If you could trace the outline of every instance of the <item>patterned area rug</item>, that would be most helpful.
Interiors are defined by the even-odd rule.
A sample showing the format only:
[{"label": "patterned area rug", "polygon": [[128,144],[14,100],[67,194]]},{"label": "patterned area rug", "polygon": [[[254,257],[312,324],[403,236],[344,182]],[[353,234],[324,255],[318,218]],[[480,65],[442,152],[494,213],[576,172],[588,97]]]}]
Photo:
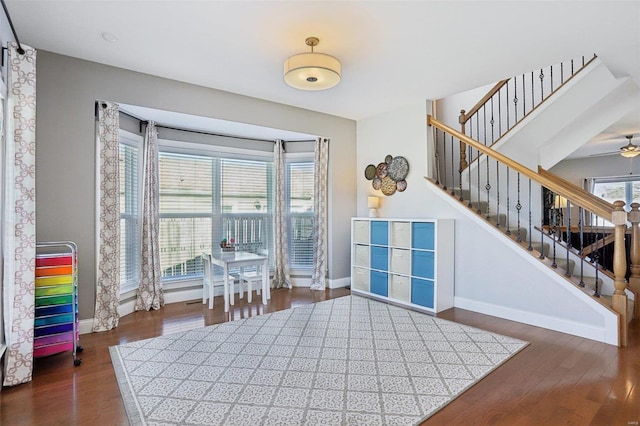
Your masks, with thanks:
[{"label": "patterned area rug", "polygon": [[226,425],[414,425],[433,414],[527,345],[528,343],[361,297],[349,296],[269,314],[126,344],[110,347],[111,357],[131,424]]}]

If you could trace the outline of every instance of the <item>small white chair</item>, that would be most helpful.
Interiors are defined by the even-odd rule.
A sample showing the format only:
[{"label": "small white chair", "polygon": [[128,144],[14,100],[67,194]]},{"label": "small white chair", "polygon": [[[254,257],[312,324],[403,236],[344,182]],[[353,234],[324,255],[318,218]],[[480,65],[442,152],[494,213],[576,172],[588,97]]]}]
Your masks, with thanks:
[{"label": "small white chair", "polygon": [[[209,309],[213,309],[214,293],[214,286],[217,284],[224,284],[224,279],[222,275],[213,275],[212,270],[211,254],[207,253],[202,253],[203,273],[203,298],[202,303],[205,304],[209,299]],[[224,298],[228,298],[228,287],[233,289],[235,281],[234,277],[228,274],[227,279],[227,285],[224,286]]]},{"label": "small white chair", "polygon": [[[261,295],[261,289],[267,295],[267,299],[270,299],[269,270],[264,271],[267,275],[267,283],[266,288],[263,288],[263,266],[265,266],[261,263],[256,266],[254,271],[241,272],[239,275],[240,294],[240,298],[242,298],[243,290],[243,282],[247,282],[247,299],[250,304],[252,300],[252,294],[253,284],[256,283],[256,291],[257,295]],[[256,253],[268,257],[268,250],[260,249]]]}]

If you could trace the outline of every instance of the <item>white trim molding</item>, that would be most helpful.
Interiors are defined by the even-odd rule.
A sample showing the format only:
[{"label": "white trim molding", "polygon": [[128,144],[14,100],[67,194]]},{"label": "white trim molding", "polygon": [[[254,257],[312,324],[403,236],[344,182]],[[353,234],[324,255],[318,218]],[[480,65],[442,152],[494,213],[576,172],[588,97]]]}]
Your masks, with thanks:
[{"label": "white trim molding", "polygon": [[617,318],[609,320],[606,316],[604,319],[604,327],[599,327],[580,323],[564,319],[492,304],[456,296],[454,299],[454,306],[458,308],[526,324],[544,328],[593,340],[618,346],[618,329]]}]

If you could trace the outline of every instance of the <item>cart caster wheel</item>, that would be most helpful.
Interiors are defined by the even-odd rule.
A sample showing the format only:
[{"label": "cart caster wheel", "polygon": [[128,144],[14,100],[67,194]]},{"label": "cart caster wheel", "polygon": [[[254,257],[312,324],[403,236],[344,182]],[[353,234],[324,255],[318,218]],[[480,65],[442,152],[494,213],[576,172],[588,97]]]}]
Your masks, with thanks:
[{"label": "cart caster wheel", "polygon": [[76,366],[76,367],[81,365],[82,360],[81,359],[78,359],[74,360],[74,366]]},{"label": "cart caster wheel", "polygon": [[81,346],[77,346],[76,351],[78,353],[80,353],[85,349]]}]

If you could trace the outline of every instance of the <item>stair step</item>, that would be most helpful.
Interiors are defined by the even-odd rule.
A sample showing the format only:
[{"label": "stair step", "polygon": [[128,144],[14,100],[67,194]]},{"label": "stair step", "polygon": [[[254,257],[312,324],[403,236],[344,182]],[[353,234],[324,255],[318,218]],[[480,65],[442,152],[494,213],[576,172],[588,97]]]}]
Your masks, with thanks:
[{"label": "stair step", "polygon": [[556,258],[555,262],[558,267],[559,268],[568,271],[569,275],[573,275],[573,271],[575,266],[575,261],[571,259],[569,259],[568,269],[567,266],[567,259],[565,258]]},{"label": "stair step", "polygon": [[[585,288],[589,289],[593,292],[595,292],[596,277],[586,276],[581,280],[585,283]],[[598,287],[601,291],[603,283],[603,282],[604,281],[600,278],[597,279]]]},{"label": "stair step", "polygon": [[497,215],[493,214],[495,215],[490,215],[487,219],[490,223],[494,224],[498,224],[502,227],[506,226],[506,214],[501,214]]},{"label": "stair step", "polygon": [[[543,253],[544,256],[547,257],[549,252],[550,246],[547,242],[543,243],[536,241],[535,241],[531,243],[532,248],[540,253]],[[541,250],[541,245],[542,247],[543,250]]]}]

